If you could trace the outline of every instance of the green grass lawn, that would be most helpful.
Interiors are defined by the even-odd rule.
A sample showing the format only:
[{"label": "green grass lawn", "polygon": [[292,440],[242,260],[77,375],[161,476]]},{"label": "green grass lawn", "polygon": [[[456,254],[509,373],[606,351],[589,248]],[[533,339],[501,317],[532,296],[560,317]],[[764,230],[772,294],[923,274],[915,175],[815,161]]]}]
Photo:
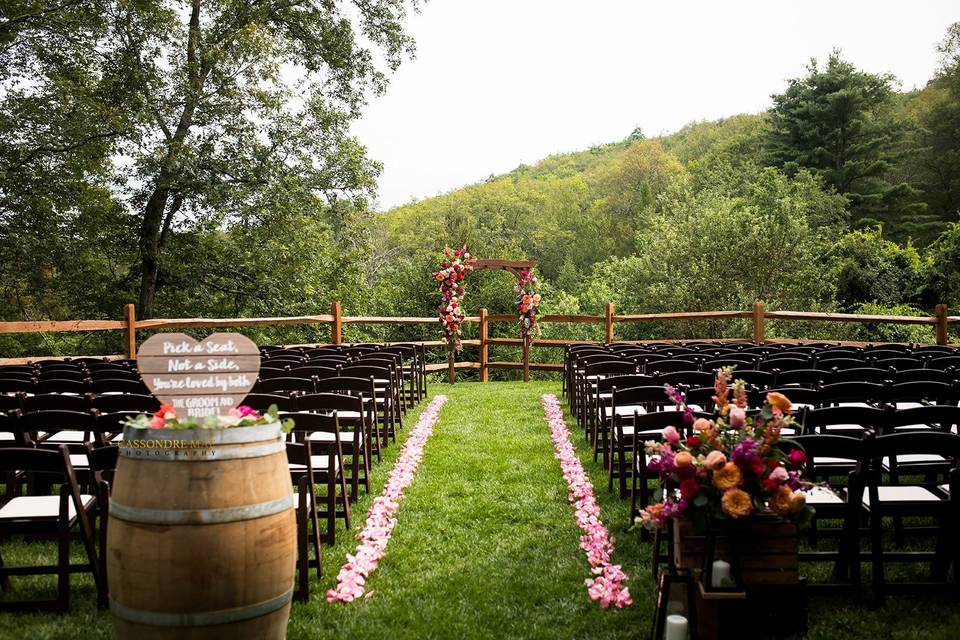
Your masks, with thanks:
[{"label": "green grass lawn", "polygon": [[[354,530],[340,535],[336,546],[325,549],[323,580],[313,580],[311,602],[294,606],[289,632],[290,639],[355,638],[375,639],[420,638],[647,638],[652,613],[655,589],[649,563],[650,545],[628,529],[628,503],[607,492],[605,475],[590,453],[573,421],[568,418],[581,458],[593,478],[604,522],[618,541],[614,561],[623,564],[635,603],[624,610],[604,610],[588,599],[583,582],[590,570],[578,545],[579,535],[539,401],[542,393],[559,393],[559,383],[537,382],[529,383],[431,385],[431,392],[450,396],[426,448],[416,478],[397,512],[398,522],[380,567],[367,579],[371,598],[348,604],[327,604],[323,593],[334,584],[339,567],[356,543],[352,534],[360,529],[372,496],[363,496],[356,508]],[[848,598],[810,596],[810,638],[956,638],[960,627],[960,604],[945,599],[891,597],[885,609],[873,610]],[[0,614],[0,638],[108,638],[110,633],[109,614],[96,611],[90,582],[78,579],[70,615]],[[43,550],[50,559],[52,547],[5,543],[2,548],[5,560],[14,564]],[[374,496],[378,493],[400,448],[392,445],[384,461],[374,468]],[[17,580],[18,596],[37,583]],[[404,422],[408,428],[416,421],[417,411]]]}]

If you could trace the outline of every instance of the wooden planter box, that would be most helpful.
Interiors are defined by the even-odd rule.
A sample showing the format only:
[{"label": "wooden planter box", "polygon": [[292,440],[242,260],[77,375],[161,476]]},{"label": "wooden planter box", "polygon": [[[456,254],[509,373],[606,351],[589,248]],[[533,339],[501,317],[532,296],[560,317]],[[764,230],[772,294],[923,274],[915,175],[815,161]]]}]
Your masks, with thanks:
[{"label": "wooden planter box", "polygon": [[673,559],[677,567],[690,570],[697,581],[696,597],[698,638],[702,640],[729,638],[745,639],[792,635],[806,630],[806,602],[803,582],[799,576],[798,535],[796,526],[770,513],[763,513],[730,525],[724,534],[717,535],[714,558],[738,563],[743,590],[739,592],[711,592],[703,589],[701,576],[707,537],[697,531],[688,519],[675,520],[673,524]]},{"label": "wooden planter box", "polygon": [[[752,587],[772,585],[797,585],[799,577],[798,534],[795,525],[770,513],[762,513],[741,522],[732,522],[729,531],[735,544],[731,545],[731,538],[721,535],[716,538],[715,558],[731,561],[735,552],[739,563],[744,588],[748,589]],[[692,523],[685,518],[673,521],[674,529],[674,562],[678,568],[702,570],[707,537],[696,531]]]}]

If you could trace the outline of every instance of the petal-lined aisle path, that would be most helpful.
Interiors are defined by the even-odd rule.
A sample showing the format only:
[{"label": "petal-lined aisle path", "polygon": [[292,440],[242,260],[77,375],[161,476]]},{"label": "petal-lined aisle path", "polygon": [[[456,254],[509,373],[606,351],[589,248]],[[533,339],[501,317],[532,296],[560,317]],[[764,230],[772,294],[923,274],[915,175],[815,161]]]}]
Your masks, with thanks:
[{"label": "petal-lined aisle path", "polygon": [[[583,582],[590,569],[579,546],[581,534],[567,502],[568,486],[560,471],[541,404],[543,393],[559,393],[559,383],[494,383],[484,384],[432,385],[431,391],[448,395],[411,485],[405,490],[387,551],[366,585],[373,597],[345,604],[327,604],[323,593],[335,585],[338,570],[357,544],[353,534],[338,536],[339,544],[325,553],[325,578],[314,586],[311,603],[294,608],[289,638],[627,638],[647,635],[653,600],[648,560],[649,546],[640,542],[638,534],[625,532],[629,506],[607,494],[602,469],[593,463],[578,431],[572,428],[572,440],[596,487],[605,523],[617,538],[616,559],[632,577],[631,591],[637,604],[622,610],[605,610],[589,599]],[[390,456],[377,466],[372,495],[381,493],[386,474],[394,463],[398,447],[390,447]],[[372,500],[364,497],[353,512],[365,514]],[[414,413],[406,418],[404,438],[418,417]],[[362,519],[354,525],[356,532],[364,526]]]}]

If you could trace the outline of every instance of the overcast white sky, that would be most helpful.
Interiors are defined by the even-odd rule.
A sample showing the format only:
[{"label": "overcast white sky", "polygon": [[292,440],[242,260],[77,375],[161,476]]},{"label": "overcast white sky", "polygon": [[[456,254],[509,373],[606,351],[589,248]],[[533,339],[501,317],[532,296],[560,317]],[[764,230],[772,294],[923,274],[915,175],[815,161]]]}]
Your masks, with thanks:
[{"label": "overcast white sky", "polygon": [[935,48],[952,22],[960,20],[960,1],[873,1],[807,0],[803,2],[642,2],[638,0],[431,0],[408,24],[417,44],[417,58],[405,62],[393,77],[385,96],[373,100],[353,131],[385,167],[379,182],[379,209],[446,192],[550,155],[623,139],[638,125],[648,136],[673,131],[691,121],[764,110],[788,78],[800,76],[811,55],[823,60],[832,47],[840,47],[846,58],[867,71],[895,73],[905,89],[924,85],[938,65]]}]

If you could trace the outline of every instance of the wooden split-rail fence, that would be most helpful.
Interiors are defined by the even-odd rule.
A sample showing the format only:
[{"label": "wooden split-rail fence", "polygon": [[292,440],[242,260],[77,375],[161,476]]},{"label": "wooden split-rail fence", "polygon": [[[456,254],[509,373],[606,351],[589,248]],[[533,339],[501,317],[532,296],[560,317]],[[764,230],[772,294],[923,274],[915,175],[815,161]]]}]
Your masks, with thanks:
[{"label": "wooden split-rail fence", "polygon": [[[181,318],[136,319],[134,304],[125,305],[123,320],[14,321],[0,323],[0,334],[103,331],[123,331],[125,352],[112,357],[131,358],[136,356],[138,332],[210,328],[217,329],[290,325],[330,325],[329,345],[343,344],[344,325],[438,325],[437,317],[344,316],[339,302],[332,302],[330,313],[301,316],[215,319]],[[756,301],[750,310],[710,311],[616,315],[613,303],[607,303],[604,315],[538,315],[538,323],[558,323],[603,325],[605,342],[615,342],[617,324],[630,323],[743,319],[752,320],[752,334],[738,339],[756,342],[798,342],[794,340],[766,340],[766,324],[767,320],[815,322],[849,322],[865,324],[879,323],[909,325],[926,325],[933,328],[936,344],[948,344],[950,325],[960,324],[960,316],[949,316],[946,305],[937,305],[932,316],[903,316],[767,310],[763,301]],[[528,380],[530,371],[562,371],[562,362],[530,362],[530,348],[562,349],[566,345],[594,342],[589,340],[537,339],[532,345],[518,338],[490,337],[490,323],[517,323],[517,315],[494,315],[481,308],[479,315],[465,317],[463,322],[479,324],[478,339],[462,340],[464,346],[479,347],[479,361],[458,360],[456,353],[449,349],[446,340],[415,341],[426,348],[447,350],[447,362],[427,365],[430,371],[447,371],[448,382],[454,383],[458,369],[479,369],[481,381],[487,382],[492,369],[522,370],[524,381]],[[521,361],[495,361],[490,359],[490,348],[500,346],[521,347]],[[0,364],[22,363],[39,358],[0,358]]]}]

